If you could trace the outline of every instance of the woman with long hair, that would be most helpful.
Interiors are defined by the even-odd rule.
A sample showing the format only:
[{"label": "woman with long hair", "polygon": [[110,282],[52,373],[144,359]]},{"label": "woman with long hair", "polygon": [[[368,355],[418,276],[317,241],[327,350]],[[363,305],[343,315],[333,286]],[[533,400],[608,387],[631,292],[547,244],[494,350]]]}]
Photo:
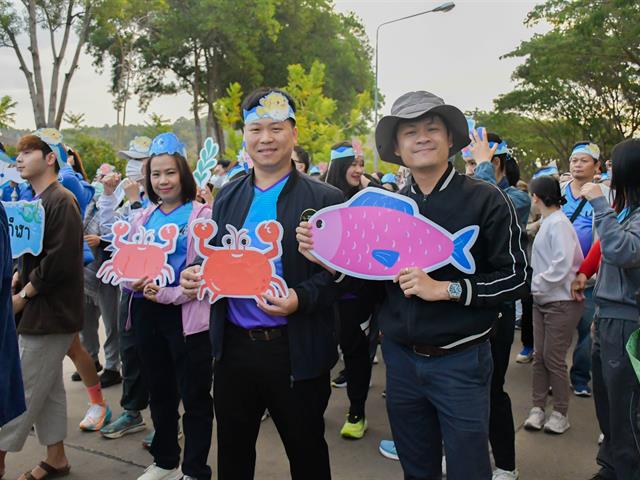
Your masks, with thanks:
[{"label": "woman with long hair", "polygon": [[604,437],[597,456],[597,462],[601,468],[593,478],[601,479],[618,478],[638,479],[640,474],[640,437],[636,416],[639,408],[640,386],[625,348],[631,334],[637,329],[640,318],[637,301],[637,296],[640,290],[640,191],[640,139],[628,139],[614,146],[611,159],[612,169],[611,187],[616,193],[612,208],[599,185],[589,182],[582,187],[581,193],[593,207],[596,232],[600,239],[601,259],[593,294],[597,308],[593,326],[594,340],[592,352],[593,390],[598,421]]}]

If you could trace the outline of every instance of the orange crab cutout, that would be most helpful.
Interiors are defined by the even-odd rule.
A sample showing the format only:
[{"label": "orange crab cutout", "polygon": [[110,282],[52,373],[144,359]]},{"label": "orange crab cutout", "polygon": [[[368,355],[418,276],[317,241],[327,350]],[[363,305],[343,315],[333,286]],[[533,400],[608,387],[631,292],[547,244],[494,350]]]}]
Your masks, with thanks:
[{"label": "orange crab cutout", "polygon": [[118,285],[124,281],[133,282],[147,277],[162,287],[175,281],[175,273],[168,261],[168,256],[175,251],[179,230],[177,224],[167,224],[160,228],[158,235],[166,243],[162,244],[155,242],[155,231],[151,229],[148,230],[141,226],[135,234],[131,237],[131,241],[124,241],[131,229],[131,225],[123,220],[113,223],[112,230],[114,237],[110,249],[114,252],[111,259],[104,262],[96,274],[104,283]]},{"label": "orange crab cutout", "polygon": [[288,288],[284,279],[277,274],[275,262],[282,254],[281,242],[283,234],[283,226],[275,221],[263,221],[256,228],[257,237],[263,242],[271,246],[264,251],[251,246],[251,240],[246,229],[237,230],[233,225],[226,225],[227,234],[222,237],[222,248],[209,245],[209,240],[215,236],[218,230],[217,224],[211,219],[194,221],[190,226],[192,234],[196,240],[196,251],[204,260],[201,266],[203,280],[198,292],[198,299],[203,300],[208,294],[210,303],[214,303],[221,298],[253,298],[259,301],[265,293],[280,297],[288,297]]}]

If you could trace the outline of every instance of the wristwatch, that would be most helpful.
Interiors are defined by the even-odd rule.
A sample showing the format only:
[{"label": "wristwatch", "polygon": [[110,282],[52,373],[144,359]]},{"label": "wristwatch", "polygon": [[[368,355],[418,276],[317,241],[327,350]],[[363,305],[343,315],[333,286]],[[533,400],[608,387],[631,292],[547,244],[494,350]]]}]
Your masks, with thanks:
[{"label": "wristwatch", "polygon": [[142,203],[139,201],[135,201],[130,205],[131,209],[138,209],[142,207]]},{"label": "wristwatch", "polygon": [[30,297],[27,295],[26,290],[24,290],[24,289],[20,291],[18,295],[19,295],[19,297],[26,301],[30,300]]},{"label": "wristwatch", "polygon": [[460,283],[461,282],[450,282],[447,288],[450,300],[456,301],[460,301],[462,294],[462,287]]}]

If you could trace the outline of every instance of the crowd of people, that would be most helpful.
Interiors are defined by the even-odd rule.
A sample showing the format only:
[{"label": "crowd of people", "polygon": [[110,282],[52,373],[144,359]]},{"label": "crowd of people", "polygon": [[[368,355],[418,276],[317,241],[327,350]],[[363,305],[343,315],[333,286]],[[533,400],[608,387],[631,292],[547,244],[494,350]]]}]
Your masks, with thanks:
[{"label": "crowd of people", "polygon": [[[2,201],[40,200],[46,216],[42,253],[12,259],[7,215],[0,206],[0,478],[4,473],[8,452],[21,451],[32,428],[46,450],[44,459],[18,480],[36,480],[67,475],[71,468],[63,446],[68,426],[62,362],[68,355],[77,369],[70,379],[84,382],[90,406],[78,428],[113,439],[146,429],[143,413],[148,407],[153,427],[143,441],[154,459],[138,480],[254,479],[257,439],[262,421],[271,416],[283,443],[293,479],[330,479],[331,473],[324,419],[332,388],[346,387],[349,406],[340,435],[358,441],[368,430],[366,402],[379,343],[386,368],[386,405],[392,438],[380,441],[379,453],[401,462],[405,480],[448,479],[518,480],[513,412],[505,381],[517,328],[523,345],[515,361],[532,364],[531,407],[524,429],[561,435],[569,429],[570,395],[593,396],[601,435],[594,480],[640,480],[640,376],[626,352],[638,349],[636,332],[640,327],[640,139],[628,139],[615,146],[603,172],[599,147],[589,141],[576,143],[570,155],[568,177],[543,169],[528,184],[523,181],[511,148],[497,133],[473,127],[460,110],[427,91],[410,92],[397,99],[375,128],[375,142],[380,158],[399,167],[397,173],[366,172],[362,146],[354,140],[335,144],[322,169],[297,142],[296,103],[286,91],[261,87],[242,102],[246,161],[220,159],[207,186],[199,187],[189,166],[185,146],[174,133],[135,138],[119,155],[127,161],[124,180],[112,165],[101,165],[93,180],[87,177],[80,154],[54,129],[40,129],[19,139],[15,161],[3,153],[2,160],[15,166],[24,182],[4,185]],[[478,236],[468,252],[474,261],[462,269],[453,262],[429,272],[404,264],[393,281],[354,279],[316,257],[310,216],[320,209],[348,201],[364,189],[385,189],[415,201],[420,214],[452,234],[474,225]],[[275,270],[289,287],[286,297],[265,292],[261,299],[224,298],[212,304],[199,295],[204,273],[192,224],[202,218],[235,228],[241,245],[268,248],[255,228],[266,221],[277,221],[283,229]],[[97,272],[112,257],[115,223],[123,220],[162,243],[163,227],[174,225],[179,231],[168,261],[176,275],[163,286],[148,277],[129,279],[116,286],[97,279]],[[121,384],[120,414],[115,417],[101,390]],[[216,475],[208,463],[216,414]],[[457,172],[451,159],[462,152],[466,172]],[[224,246],[229,236],[218,230],[209,243]],[[341,353],[345,366],[332,380],[330,374]],[[101,345],[98,330],[101,318],[106,335]]]}]

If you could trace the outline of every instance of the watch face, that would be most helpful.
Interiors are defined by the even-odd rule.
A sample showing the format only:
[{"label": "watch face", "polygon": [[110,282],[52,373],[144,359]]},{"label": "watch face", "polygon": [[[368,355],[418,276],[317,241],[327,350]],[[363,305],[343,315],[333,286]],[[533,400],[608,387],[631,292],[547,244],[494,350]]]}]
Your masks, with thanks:
[{"label": "watch face", "polygon": [[449,284],[448,291],[451,297],[456,298],[460,298],[462,294],[462,288],[460,284],[461,283],[454,282]]}]

